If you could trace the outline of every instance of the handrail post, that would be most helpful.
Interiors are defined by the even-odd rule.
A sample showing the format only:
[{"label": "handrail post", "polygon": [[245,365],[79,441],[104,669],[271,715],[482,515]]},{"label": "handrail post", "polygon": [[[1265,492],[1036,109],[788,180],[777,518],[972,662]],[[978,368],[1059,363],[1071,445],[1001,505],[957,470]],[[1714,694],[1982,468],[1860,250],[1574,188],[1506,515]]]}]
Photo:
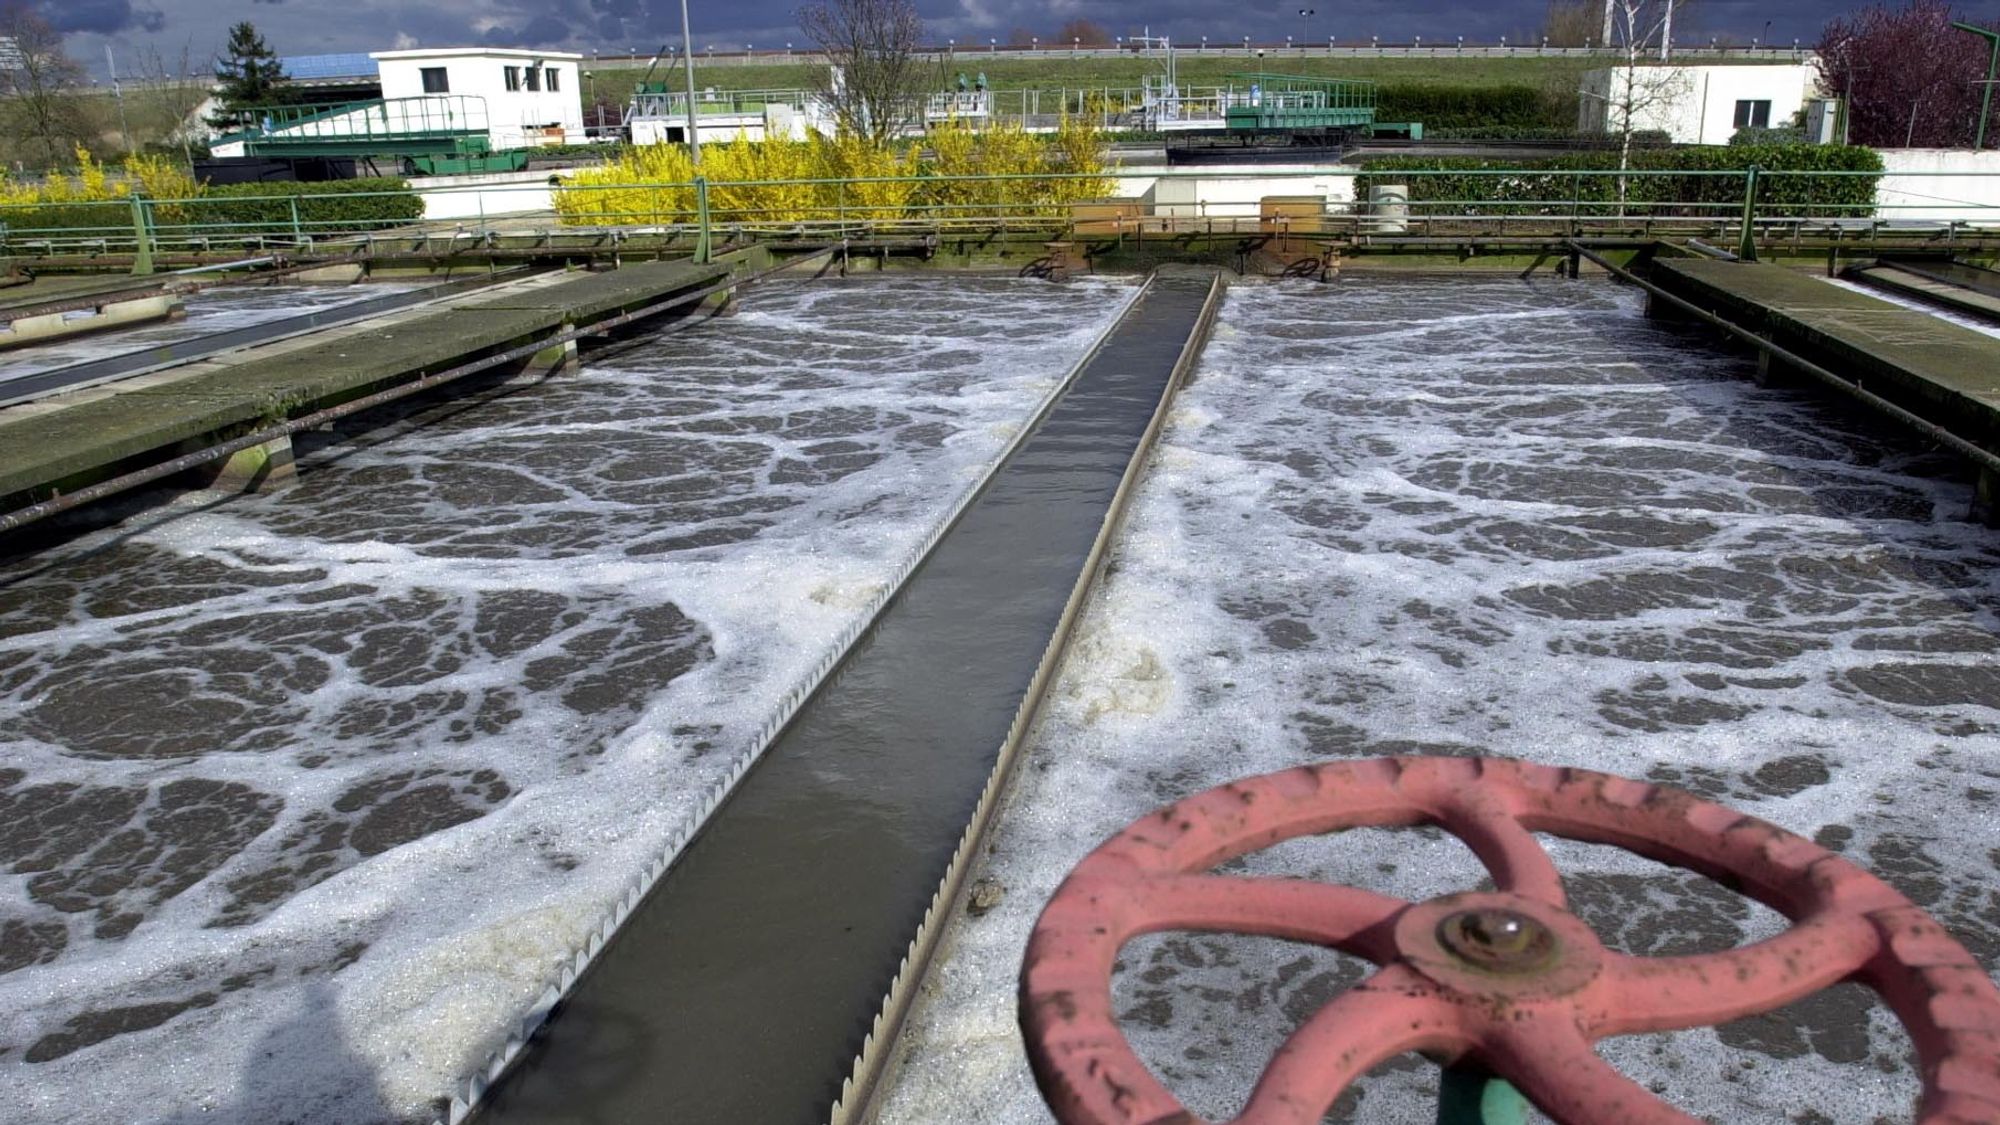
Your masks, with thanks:
[{"label": "handrail post", "polygon": [[711,260],[712,248],[708,191],[708,183],[705,176],[697,175],[694,180],[699,232],[693,260],[699,264],[706,264]]},{"label": "handrail post", "polygon": [[154,259],[154,233],[147,199],[140,191],[131,192],[130,201],[135,238],[134,262],[131,271],[133,276],[145,276],[155,272]]},{"label": "handrail post", "polygon": [[295,244],[304,243],[299,200],[298,195],[290,195],[289,200],[290,217],[293,237]]},{"label": "handrail post", "polygon": [[1757,261],[1754,220],[1759,184],[1760,168],[1753,164],[1747,169],[1741,232],[1739,240],[1738,256],[1742,261],[1751,262]]}]

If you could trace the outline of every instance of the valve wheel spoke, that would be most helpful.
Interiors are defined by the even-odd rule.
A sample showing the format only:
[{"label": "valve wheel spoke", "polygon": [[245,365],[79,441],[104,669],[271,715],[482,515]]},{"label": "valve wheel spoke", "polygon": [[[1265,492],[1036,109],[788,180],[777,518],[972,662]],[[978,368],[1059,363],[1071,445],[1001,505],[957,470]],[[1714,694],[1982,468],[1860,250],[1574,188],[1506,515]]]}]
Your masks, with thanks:
[{"label": "valve wheel spoke", "polygon": [[1783,1007],[1841,981],[1863,967],[1879,951],[1882,942],[1874,925],[1862,914],[1827,913],[1804,920],[1783,933],[1756,944],[1719,953],[1659,958],[1607,954],[1605,1008],[1591,1019],[1587,1031],[1593,1038],[1709,1026]]},{"label": "valve wheel spoke", "polygon": [[1699,1125],[1700,1120],[1675,1108],[1605,1062],[1571,1023],[1541,1018],[1511,1025],[1484,1052],[1487,1062],[1549,1116],[1560,1122],[1600,1122],[1621,1125]]},{"label": "valve wheel spoke", "polygon": [[1131,889],[1135,914],[1143,920],[1143,929],[1152,933],[1170,930],[1236,933],[1319,944],[1385,964],[1395,957],[1390,931],[1396,918],[1411,906],[1406,901],[1357,888],[1301,879],[1193,874],[1153,877]]},{"label": "valve wheel spoke", "polygon": [[1300,1025],[1275,1053],[1242,1112],[1230,1125],[1317,1125],[1341,1092],[1375,1065],[1406,1051],[1429,1048],[1446,1050],[1470,1045],[1456,1008],[1439,997],[1435,987],[1414,970],[1400,964],[1380,970],[1351,989],[1336,996]]},{"label": "valve wheel spoke", "polygon": [[1447,810],[1445,827],[1467,844],[1491,874],[1500,889],[1559,908],[1566,908],[1566,897],[1561,877],[1545,848],[1501,800],[1482,793]]}]

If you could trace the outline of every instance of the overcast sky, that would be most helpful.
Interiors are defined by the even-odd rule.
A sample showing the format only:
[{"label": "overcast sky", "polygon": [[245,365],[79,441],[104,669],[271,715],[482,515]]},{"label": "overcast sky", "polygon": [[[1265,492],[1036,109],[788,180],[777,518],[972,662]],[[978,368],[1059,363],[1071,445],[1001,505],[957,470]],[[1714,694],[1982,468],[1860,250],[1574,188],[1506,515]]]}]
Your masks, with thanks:
[{"label": "overcast sky", "polygon": [[[186,46],[198,61],[213,57],[233,21],[253,21],[280,54],[295,55],[377,50],[394,47],[488,45],[647,51],[679,38],[679,0],[29,0],[69,37],[71,53],[101,73],[106,42],[119,50],[121,72],[133,67],[126,59],[148,49],[176,58]],[[1122,36],[1147,28],[1181,42],[1249,36],[1270,41],[1309,34],[1297,11],[1309,4],[1317,9],[1309,22],[1311,37],[1362,40],[1376,34],[1386,40],[1519,37],[1538,30],[1547,0],[1161,0],[916,0],[934,38],[976,42],[1024,28],[1047,39],[1068,19],[1087,18]],[[1695,0],[1678,40],[1717,35],[1759,36],[1787,44],[1795,37],[1811,43],[1828,17],[1860,5],[1858,0]],[[695,46],[777,48],[790,40],[804,45],[792,18],[800,0],[690,0]],[[1978,19],[2000,18],[2000,0],[1970,0],[1962,9]]]}]

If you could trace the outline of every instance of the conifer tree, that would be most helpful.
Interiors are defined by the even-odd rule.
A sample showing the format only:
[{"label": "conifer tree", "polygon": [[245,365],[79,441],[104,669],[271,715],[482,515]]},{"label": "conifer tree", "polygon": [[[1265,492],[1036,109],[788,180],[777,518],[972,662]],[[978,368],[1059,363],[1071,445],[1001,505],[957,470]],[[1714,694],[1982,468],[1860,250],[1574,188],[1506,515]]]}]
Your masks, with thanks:
[{"label": "conifer tree", "polygon": [[275,53],[251,23],[244,20],[231,27],[226,51],[216,66],[218,112],[209,119],[210,126],[220,129],[240,128],[246,123],[248,109],[289,101],[291,91],[284,85],[288,79]]}]

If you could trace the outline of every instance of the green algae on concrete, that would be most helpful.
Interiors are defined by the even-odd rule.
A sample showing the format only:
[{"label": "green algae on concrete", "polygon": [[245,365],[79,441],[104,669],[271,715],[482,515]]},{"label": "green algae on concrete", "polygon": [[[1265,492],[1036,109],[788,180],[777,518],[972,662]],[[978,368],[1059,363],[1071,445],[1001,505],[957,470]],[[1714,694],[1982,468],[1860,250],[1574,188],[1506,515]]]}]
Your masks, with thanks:
[{"label": "green algae on concrete", "polygon": [[1837,373],[1860,380],[1867,388],[1991,451],[2000,452],[2000,339],[1775,265],[1701,259],[1655,260],[1650,277],[1658,285]]},{"label": "green algae on concrete", "polygon": [[723,264],[702,265],[684,261],[630,263],[614,270],[580,274],[558,286],[489,298],[468,297],[455,307],[465,311],[498,310],[552,310],[560,313],[572,323],[583,323],[640,308],[659,299],[662,294],[722,278],[731,271]]}]

